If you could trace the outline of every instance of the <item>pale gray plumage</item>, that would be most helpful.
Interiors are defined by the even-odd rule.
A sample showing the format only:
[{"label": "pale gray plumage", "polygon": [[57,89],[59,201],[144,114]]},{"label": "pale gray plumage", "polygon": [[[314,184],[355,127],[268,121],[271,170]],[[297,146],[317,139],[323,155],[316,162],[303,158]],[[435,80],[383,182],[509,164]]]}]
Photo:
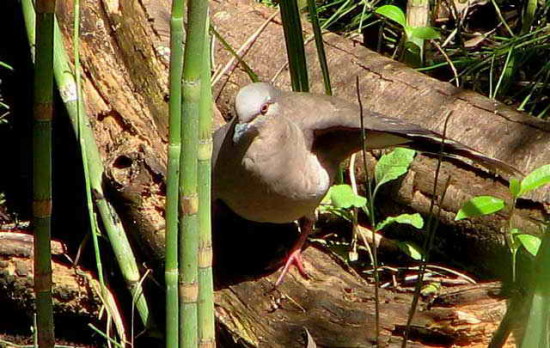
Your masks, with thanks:
[{"label": "pale gray plumage", "polygon": [[[237,117],[214,134],[213,177],[214,197],[222,200],[236,213],[247,219],[260,222],[287,223],[312,214],[333,182],[340,162],[352,153],[361,149],[360,123],[358,106],[336,97],[282,91],[266,83],[254,83],[241,89],[236,98]],[[367,149],[377,149],[395,146],[403,146],[427,152],[437,153],[441,146],[441,136],[419,126],[363,110]],[[489,168],[516,173],[514,168],[451,140],[446,140],[444,151],[446,155],[467,157]]]}]

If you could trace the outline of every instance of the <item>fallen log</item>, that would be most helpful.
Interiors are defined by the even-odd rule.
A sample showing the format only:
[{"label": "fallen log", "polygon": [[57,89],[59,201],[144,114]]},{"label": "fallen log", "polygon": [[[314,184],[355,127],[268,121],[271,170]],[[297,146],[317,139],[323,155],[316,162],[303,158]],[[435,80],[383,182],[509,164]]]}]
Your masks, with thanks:
[{"label": "fallen log", "polygon": [[[12,231],[8,232],[0,232],[0,305],[3,310],[3,315],[0,321],[0,335],[10,332],[10,326],[13,331],[32,336],[30,331],[24,332],[33,326],[34,300],[33,257],[33,236],[25,233]],[[93,274],[83,268],[70,265],[64,256],[65,248],[63,244],[58,241],[52,241],[53,267],[53,290],[54,310],[56,314],[57,331],[59,335],[65,339],[71,338],[77,342],[90,343],[90,339],[83,339],[74,334],[74,330],[89,330],[85,327],[90,323],[97,325],[99,321],[99,313],[102,303],[99,295],[100,289],[98,281],[94,278]],[[19,325],[18,330],[12,325]]]},{"label": "fallen log", "polygon": [[[236,285],[228,285],[216,294],[218,322],[227,330],[221,334],[222,342],[247,346],[261,346],[282,347],[306,345],[306,329],[317,343],[323,346],[372,346],[375,338],[373,329],[374,311],[372,284],[368,284],[352,271],[347,272],[333,266],[335,261],[325,252],[312,247],[306,250],[306,260],[316,260],[314,266],[307,261],[306,266],[310,272],[311,280],[293,276],[277,290],[273,290],[275,275],[255,280],[242,281]],[[500,287],[496,282],[471,286],[456,287],[441,294],[430,310],[420,313],[413,323],[412,338],[438,345],[454,344],[468,346],[484,345],[498,322],[494,318],[501,318],[505,310],[505,301],[499,295]],[[62,243],[53,241],[52,246],[54,253],[53,280],[54,307],[59,336],[65,339],[72,337],[78,342],[89,342],[70,330],[85,330],[87,323],[96,323],[102,303],[98,294],[99,284],[90,273],[80,268],[75,268],[61,261],[64,250]],[[27,313],[27,322],[32,323],[33,303],[32,254],[32,235],[22,233],[2,232],[0,236],[0,302],[8,313],[11,309]],[[382,303],[381,342],[391,347],[399,344],[397,337],[406,319],[406,308],[410,302],[410,295],[394,293],[382,290]],[[6,325],[1,325],[0,337],[5,333]],[[411,347],[424,346],[419,343],[412,343]]]}]

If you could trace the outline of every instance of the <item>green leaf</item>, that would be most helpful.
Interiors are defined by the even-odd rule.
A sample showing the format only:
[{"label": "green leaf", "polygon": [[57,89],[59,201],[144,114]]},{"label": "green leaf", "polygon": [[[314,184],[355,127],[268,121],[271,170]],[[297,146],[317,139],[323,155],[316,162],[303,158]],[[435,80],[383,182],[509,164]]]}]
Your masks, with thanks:
[{"label": "green leaf", "polygon": [[479,196],[473,198],[465,203],[464,203],[463,207],[459,210],[454,220],[460,220],[466,218],[480,216],[490,214],[499,211],[504,208],[505,205],[503,200],[495,197],[489,196]]},{"label": "green leaf", "polygon": [[375,12],[397,23],[403,27],[407,26],[406,25],[406,20],[404,12],[398,7],[393,5],[385,5],[376,9]]},{"label": "green leaf", "polygon": [[388,217],[383,221],[377,225],[377,230],[380,230],[389,225],[395,223],[406,224],[411,225],[417,229],[421,229],[424,225],[424,221],[422,217],[418,212],[414,214],[402,214],[398,216],[392,217]]},{"label": "green leaf", "polygon": [[528,251],[531,255],[536,256],[540,247],[541,243],[541,239],[538,237],[529,234],[521,233],[522,234],[517,234],[516,237],[524,248]]},{"label": "green leaf", "polygon": [[409,37],[412,38],[416,38],[424,40],[427,40],[439,38],[440,36],[439,32],[433,28],[428,26],[420,26],[418,27],[412,27],[408,32]]},{"label": "green leaf", "polygon": [[422,254],[421,249],[417,246],[411,243],[407,242],[397,241],[397,245],[402,251],[413,259],[418,261],[422,259]]},{"label": "green leaf", "polygon": [[367,201],[366,198],[355,194],[352,189],[350,185],[343,184],[341,185],[335,185],[330,188],[327,196],[330,196],[330,201],[333,206],[337,208],[342,208],[346,209],[352,207],[360,207],[365,205]]},{"label": "green leaf", "polygon": [[520,195],[522,195],[549,183],[550,183],[550,163],[534,170],[530,174],[525,177],[521,183],[521,188]]},{"label": "green leaf", "polygon": [[513,197],[516,198],[518,197],[521,191],[521,184],[519,180],[515,178],[511,178],[509,184],[509,190]]},{"label": "green leaf", "polygon": [[0,67],[2,67],[11,71],[15,70],[13,68],[13,67],[8,64],[1,61],[0,62]]},{"label": "green leaf", "polygon": [[382,156],[378,162],[375,169],[375,175],[377,186],[379,186],[396,179],[407,172],[408,168],[414,157],[416,151],[403,148],[398,148],[390,153]]}]

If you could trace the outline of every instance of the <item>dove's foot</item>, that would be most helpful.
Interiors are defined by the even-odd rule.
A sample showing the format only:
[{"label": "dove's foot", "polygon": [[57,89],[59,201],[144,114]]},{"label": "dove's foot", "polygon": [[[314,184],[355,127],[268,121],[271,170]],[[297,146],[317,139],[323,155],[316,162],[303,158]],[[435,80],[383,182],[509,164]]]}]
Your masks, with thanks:
[{"label": "dove's foot", "polygon": [[302,276],[307,279],[309,278],[305,269],[303,263],[301,252],[301,247],[291,252],[287,259],[282,271],[275,284],[275,287],[279,286],[282,282],[285,276],[289,270],[291,265],[295,265]]}]

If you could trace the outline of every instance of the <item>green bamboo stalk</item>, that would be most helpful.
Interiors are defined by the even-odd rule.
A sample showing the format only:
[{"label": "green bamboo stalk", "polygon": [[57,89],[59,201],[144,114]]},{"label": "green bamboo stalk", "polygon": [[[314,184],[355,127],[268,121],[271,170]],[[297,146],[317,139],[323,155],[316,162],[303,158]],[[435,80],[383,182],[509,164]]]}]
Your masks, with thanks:
[{"label": "green bamboo stalk", "polygon": [[171,47],[169,84],[170,91],[169,114],[169,130],[168,163],[166,197],[166,228],[165,249],[166,253],[165,268],[166,298],[166,332],[165,343],[167,348],[178,346],[178,329],[179,325],[178,312],[178,216],[179,196],[178,192],[180,172],[179,167],[181,148],[181,83],[183,64],[183,24],[184,4],[183,0],[173,0],[172,5],[170,27],[170,49]]},{"label": "green bamboo stalk", "polygon": [[[199,347],[206,348],[215,348],[215,316],[214,312],[212,262],[211,219],[211,162],[213,145],[212,140],[212,103],[211,72],[209,55],[210,51],[210,41],[208,37],[204,42],[204,56],[202,73],[199,124],[198,171],[198,192],[199,202],[198,223],[199,227],[198,266],[199,287],[198,314]],[[204,29],[208,31],[208,26]]]},{"label": "green bamboo stalk", "polygon": [[180,162],[180,189],[181,203],[179,246],[179,257],[180,333],[180,346],[187,347],[196,347],[198,343],[197,303],[198,299],[198,216],[197,175],[198,127],[203,64],[204,56],[204,43],[206,39],[205,29],[208,7],[208,0],[188,0],[188,29],[184,55],[184,60],[182,90],[182,142]]},{"label": "green bamboo stalk", "polygon": [[279,3],[284,33],[290,72],[292,87],[294,91],[308,92],[309,88],[306,57],[305,53],[301,22],[298,6],[296,0],[286,0]]},{"label": "green bamboo stalk", "polygon": [[[150,328],[154,326],[149,314],[149,309],[140,284],[140,276],[134,254],[117,213],[105,198],[103,193],[102,182],[104,171],[103,163],[95,140],[93,132],[85,111],[85,105],[83,101],[76,98],[76,85],[74,75],[70,66],[67,54],[63,45],[62,36],[58,24],[54,21],[54,75],[60,94],[68,113],[74,132],[78,133],[78,110],[80,110],[83,123],[81,135],[84,142],[88,161],[87,165],[90,176],[90,183],[95,204],[101,218],[126,284],[133,296],[137,298],[136,307],[145,326]],[[21,0],[25,23],[31,47],[35,41],[35,33],[34,29],[35,15],[32,0]]]},{"label": "green bamboo stalk", "polygon": [[34,287],[36,299],[38,346],[46,348],[55,346],[52,294],[51,235],[52,187],[52,144],[53,92],[53,67],[55,0],[37,0],[35,28],[36,36],[36,52],[34,82],[33,117],[33,210],[34,244]]}]

